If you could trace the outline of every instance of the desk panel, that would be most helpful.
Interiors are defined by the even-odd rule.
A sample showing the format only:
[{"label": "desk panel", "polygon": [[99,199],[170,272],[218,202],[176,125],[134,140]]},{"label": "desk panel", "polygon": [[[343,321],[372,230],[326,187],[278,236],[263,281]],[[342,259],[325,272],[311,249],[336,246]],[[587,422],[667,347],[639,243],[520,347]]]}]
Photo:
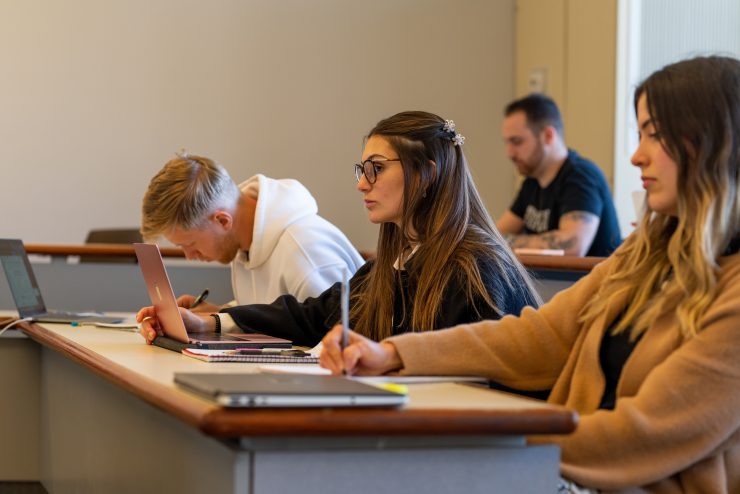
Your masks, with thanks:
[{"label": "desk panel", "polygon": [[23,330],[41,345],[41,480],[50,492],[223,492],[246,493],[291,492],[297,488],[304,492],[344,492],[349,485],[353,493],[402,492],[543,492],[554,489],[558,468],[558,448],[553,446],[526,447],[524,433],[568,433],[574,429],[576,416],[565,409],[476,387],[446,383],[410,386],[410,405],[402,409],[356,409],[227,410],[178,389],[172,382],[174,372],[255,372],[257,365],[225,363],[209,364],[159,348],[144,345],[139,335],[96,328],[26,324]]},{"label": "desk panel", "polygon": [[40,347],[18,331],[10,330],[0,337],[0,390],[2,402],[0,406],[0,480],[11,481],[33,481],[39,479],[39,423],[40,403],[39,398],[40,370]]}]

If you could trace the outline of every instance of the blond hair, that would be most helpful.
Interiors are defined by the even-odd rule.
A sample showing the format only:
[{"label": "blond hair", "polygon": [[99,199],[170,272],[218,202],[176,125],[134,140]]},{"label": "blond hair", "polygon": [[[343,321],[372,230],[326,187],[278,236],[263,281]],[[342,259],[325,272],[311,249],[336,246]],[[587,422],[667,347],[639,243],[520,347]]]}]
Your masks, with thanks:
[{"label": "blond hair", "polygon": [[586,325],[593,323],[615,298],[626,296],[630,303],[612,333],[617,334],[632,327],[631,338],[639,337],[658,317],[675,312],[681,333],[686,339],[694,336],[701,330],[699,320],[717,294],[718,259],[740,233],[739,161],[740,155],[740,60],[722,57],[701,57],[670,65],[653,74],[637,88],[634,101],[636,110],[638,101],[644,94],[650,115],[656,125],[663,147],[678,167],[677,200],[678,217],[673,217],[652,211],[643,218],[637,230],[614,255],[618,257],[618,266],[603,284],[599,292],[583,309],[579,320]]},{"label": "blond hair", "polygon": [[201,226],[213,212],[220,208],[233,208],[239,199],[240,191],[225,169],[209,158],[181,153],[166,164],[151,180],[142,202],[142,220],[141,233],[145,241],[152,241],[173,228],[191,229]]}]

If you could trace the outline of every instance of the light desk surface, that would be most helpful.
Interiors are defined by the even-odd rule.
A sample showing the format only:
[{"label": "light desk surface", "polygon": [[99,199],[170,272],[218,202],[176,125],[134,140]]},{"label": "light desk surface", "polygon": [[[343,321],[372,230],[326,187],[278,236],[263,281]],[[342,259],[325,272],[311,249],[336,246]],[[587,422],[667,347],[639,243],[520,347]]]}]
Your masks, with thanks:
[{"label": "light desk surface", "polygon": [[371,409],[363,408],[259,410],[251,409],[225,409],[180,389],[172,382],[176,372],[230,373],[239,372],[250,373],[258,371],[258,364],[202,362],[162,348],[147,345],[138,333],[87,326],[78,327],[62,324],[23,324],[23,331],[35,341],[80,363],[101,376],[155,406],[198,428],[206,434],[219,437],[313,435],[326,436],[347,434],[442,435],[478,435],[564,434],[574,430],[577,418],[575,413],[564,408],[464,384],[444,383],[413,384],[409,386],[409,405],[399,409]]}]

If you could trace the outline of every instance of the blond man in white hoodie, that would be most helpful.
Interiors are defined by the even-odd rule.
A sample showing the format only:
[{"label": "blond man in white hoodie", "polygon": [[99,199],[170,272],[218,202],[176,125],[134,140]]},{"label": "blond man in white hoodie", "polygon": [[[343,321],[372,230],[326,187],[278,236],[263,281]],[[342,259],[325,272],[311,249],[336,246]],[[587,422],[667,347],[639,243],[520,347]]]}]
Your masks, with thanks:
[{"label": "blond man in white hoodie", "polygon": [[[203,302],[196,307],[200,312],[215,312],[229,304],[245,305],[271,302],[281,295],[291,294],[301,301],[310,296],[316,296],[341,279],[344,268],[352,275],[363,263],[361,256],[346,237],[336,226],[319,216],[316,202],[307,189],[296,180],[288,179],[275,180],[258,174],[237,186],[223,167],[208,158],[182,153],[166,164],[152,179],[143,200],[141,233],[146,241],[153,241],[162,236],[175,245],[182,248],[187,258],[231,264],[234,301],[223,306]],[[189,309],[196,298],[192,294],[178,297],[178,304]]]}]

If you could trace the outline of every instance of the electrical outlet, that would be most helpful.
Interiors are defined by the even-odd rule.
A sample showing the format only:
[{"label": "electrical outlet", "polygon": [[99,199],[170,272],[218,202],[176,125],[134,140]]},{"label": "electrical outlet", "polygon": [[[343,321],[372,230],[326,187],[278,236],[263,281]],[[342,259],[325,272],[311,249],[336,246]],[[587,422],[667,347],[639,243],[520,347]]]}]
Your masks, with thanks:
[{"label": "electrical outlet", "polygon": [[528,86],[529,92],[538,93],[546,93],[547,74],[547,70],[543,68],[539,68],[531,70],[528,79]]}]

